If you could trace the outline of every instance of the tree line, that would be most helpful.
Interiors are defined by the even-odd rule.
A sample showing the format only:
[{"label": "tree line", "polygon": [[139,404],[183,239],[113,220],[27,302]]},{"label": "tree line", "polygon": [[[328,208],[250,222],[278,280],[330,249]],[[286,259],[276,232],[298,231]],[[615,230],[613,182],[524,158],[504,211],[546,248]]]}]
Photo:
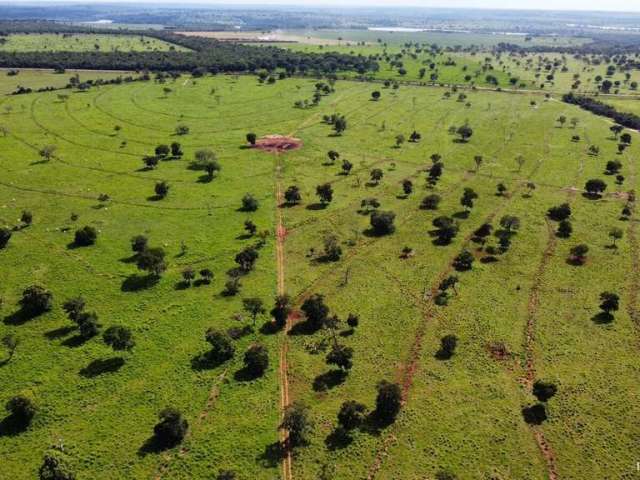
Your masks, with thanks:
[{"label": "tree line", "polygon": [[632,129],[636,130],[640,129],[640,116],[632,113],[621,112],[617,111],[615,107],[604,103],[600,101],[586,96],[576,95],[569,93],[562,96],[562,100],[566,103],[576,105],[583,109],[600,116],[604,116],[610,118],[620,125]]}]

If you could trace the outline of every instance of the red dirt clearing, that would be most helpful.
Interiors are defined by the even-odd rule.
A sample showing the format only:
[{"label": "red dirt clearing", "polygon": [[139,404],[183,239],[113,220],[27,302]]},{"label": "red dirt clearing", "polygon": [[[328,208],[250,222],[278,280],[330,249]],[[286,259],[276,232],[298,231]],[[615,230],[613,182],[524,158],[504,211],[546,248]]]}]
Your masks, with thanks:
[{"label": "red dirt clearing", "polygon": [[253,148],[272,153],[280,153],[298,149],[302,147],[303,144],[301,140],[295,137],[279,135],[267,135],[257,140]]}]

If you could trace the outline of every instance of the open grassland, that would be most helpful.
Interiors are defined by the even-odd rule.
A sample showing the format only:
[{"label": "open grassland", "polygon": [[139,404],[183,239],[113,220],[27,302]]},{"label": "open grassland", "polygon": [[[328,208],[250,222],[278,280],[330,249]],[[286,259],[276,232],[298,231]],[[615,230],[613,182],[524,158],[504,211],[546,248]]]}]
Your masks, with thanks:
[{"label": "open grassland", "polygon": [[636,98],[624,98],[604,97],[602,96],[596,99],[607,104],[614,106],[618,111],[633,113],[640,116],[640,97]]},{"label": "open grassland", "polygon": [[16,91],[21,87],[31,89],[35,91],[45,88],[52,88],[57,89],[66,87],[70,82],[71,77],[78,75],[80,82],[99,79],[108,80],[134,75],[133,72],[81,70],[68,69],[63,73],[56,73],[52,70],[30,69],[11,70],[7,69],[0,69],[0,95],[6,95]]},{"label": "open grassland", "polygon": [[0,51],[23,52],[46,51],[52,52],[67,51],[77,51],[119,52],[136,51],[140,52],[151,51],[167,51],[171,50],[186,51],[187,49],[158,39],[141,35],[129,35],[66,33],[51,34],[30,33],[26,34],[11,34],[6,37],[1,37],[0,46]]},{"label": "open grassland", "polygon": [[[620,156],[606,120],[539,94],[468,91],[465,102],[446,97],[444,88],[400,86],[399,90],[358,82],[339,81],[317,108],[293,108],[293,102],[313,95],[314,79],[290,79],[263,86],[253,77],[180,78],[166,87],[152,82],[93,88],[62,101],[54,92],[2,98],[0,223],[15,226],[23,210],[33,212],[33,225],[16,231],[1,255],[2,336],[11,333],[21,340],[13,359],[0,367],[0,404],[19,392],[31,395],[41,409],[26,432],[0,436],[0,478],[33,479],[48,447],[63,443],[78,478],[209,479],[221,468],[235,470],[240,478],[272,479],[280,477],[280,460],[274,447],[280,416],[280,353],[285,344],[289,399],[305,401],[315,425],[309,445],[294,452],[291,479],[335,478],[431,478],[446,468],[462,479],[494,478],[519,480],[617,478],[634,475],[640,403],[634,394],[640,377],[636,294],[639,281],[636,220],[620,221],[626,191],[637,188],[636,158],[638,135]],[[319,292],[343,322],[350,312],[361,318],[353,333],[342,323],[337,341],[354,349],[352,370],[344,376],[325,363],[326,348],[335,340],[327,329],[310,334],[297,312],[288,335],[259,329],[269,316],[261,315],[254,331],[238,340],[234,359],[214,368],[195,368],[191,360],[208,349],[203,334],[209,326],[224,329],[252,324],[235,318],[245,297],[260,297],[269,308],[277,291],[278,269],[297,310],[308,295]],[[344,400],[357,400],[374,409],[376,383],[384,379],[401,384],[406,404],[394,424],[386,427],[370,424],[346,437],[335,433],[337,412]],[[131,353],[115,354],[98,337],[82,343],[61,308],[62,301],[81,294],[105,327],[116,324],[130,326],[137,343]],[[242,278],[241,292],[233,298],[220,295],[236,253],[257,240],[243,235],[243,222],[249,218],[269,233],[254,270]],[[159,410],[169,405],[180,408],[191,425],[183,446],[160,453],[145,449]],[[134,264],[128,240],[139,233],[167,251],[168,269],[156,285],[143,285]],[[503,215],[516,215],[522,225],[495,263],[479,261],[488,254],[470,237],[486,221],[498,229]],[[55,294],[53,311],[23,323],[14,314],[22,290],[33,283],[45,285]],[[520,410],[535,402],[529,384],[538,378],[554,382],[559,392],[547,402],[548,421],[529,427]],[[244,147],[245,133],[292,135],[302,140],[303,148],[277,156]],[[362,199],[374,197],[395,215],[395,233],[378,237],[369,231],[369,215],[359,212]],[[270,365],[264,377],[249,382],[241,375],[242,353],[255,340],[268,346]],[[222,168],[210,183],[188,165],[199,148],[214,148]],[[147,171],[140,160],[160,143],[181,142],[185,154]],[[455,214],[460,231],[450,245],[436,245],[429,234],[433,218]],[[574,233],[567,239],[555,237],[556,223],[544,218],[548,207],[570,202]],[[621,308],[607,325],[598,321],[599,294],[606,289],[620,294]],[[433,295],[442,277],[454,273],[461,279],[447,306],[435,306]],[[184,288],[180,273],[187,267],[213,269],[213,284]],[[88,224],[100,231],[96,245],[71,247],[74,230]],[[605,196],[597,201],[581,196],[582,187],[589,178],[602,178],[609,184]],[[445,172],[434,187],[425,186],[425,172],[434,153],[441,154]],[[449,361],[435,358],[442,335],[456,334],[459,348]],[[477,257],[470,272],[455,273],[450,262],[465,247]],[[275,193],[292,185],[300,187],[302,204],[279,207]],[[335,234],[343,251],[335,263],[322,258],[323,238]],[[567,264],[569,249],[579,243],[589,244],[588,260],[582,267]],[[345,114],[349,127],[337,137],[321,117],[335,113]],[[279,216],[284,226],[284,264],[277,265],[275,234]],[[319,206],[315,187],[327,181],[334,187],[333,202]],[[603,173],[607,160],[622,161],[623,185]],[[252,193],[261,203],[256,213],[238,212],[243,194]],[[459,201],[465,187],[480,195],[467,215]],[[447,130],[468,123],[474,135],[463,144]],[[152,200],[155,182],[166,179],[172,187],[166,199]],[[420,210],[421,200],[430,193],[442,196],[438,210]],[[421,141],[394,147],[397,134],[422,133]],[[37,152],[46,145],[58,146],[53,158],[44,161]],[[610,228],[621,227],[625,236],[611,249]],[[555,122],[560,115],[577,119],[575,128]],[[405,199],[400,182],[412,180],[414,191]],[[384,173],[377,186],[368,178],[375,167]],[[349,176],[340,174],[343,158],[354,164]],[[328,150],[340,152],[340,161],[327,162]],[[588,145],[600,146],[600,156],[587,155]],[[177,125],[189,126],[189,134],[175,135]],[[413,249],[413,256],[399,258],[404,246]],[[505,195],[495,195],[498,182],[507,188]],[[371,101],[372,90],[381,90],[380,101]],[[486,244],[498,248],[494,234]],[[474,156],[484,157],[476,171]],[[491,347],[505,346],[499,357]],[[536,185],[530,196],[525,183]]]}]

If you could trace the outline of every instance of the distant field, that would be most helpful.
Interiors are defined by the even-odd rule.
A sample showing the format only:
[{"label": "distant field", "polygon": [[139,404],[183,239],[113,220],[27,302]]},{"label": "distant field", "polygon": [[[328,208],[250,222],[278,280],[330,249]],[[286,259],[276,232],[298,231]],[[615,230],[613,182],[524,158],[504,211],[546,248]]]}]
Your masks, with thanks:
[{"label": "distant field", "polygon": [[135,73],[129,72],[102,71],[86,70],[67,70],[62,75],[51,70],[25,69],[19,69],[17,75],[8,75],[9,69],[0,69],[0,95],[4,95],[9,94],[17,90],[20,86],[34,90],[50,87],[57,88],[62,88],[68,85],[71,77],[77,74],[81,81],[92,79],[102,79],[107,80],[130,75],[135,75]]},{"label": "distant field", "polygon": [[311,30],[288,30],[285,34],[301,37],[307,37],[329,41],[339,41],[343,43],[354,42],[378,43],[378,41],[392,45],[401,45],[408,42],[421,42],[434,43],[444,47],[458,45],[463,46],[476,45],[490,47],[502,42],[528,46],[542,45],[551,46],[578,45],[589,42],[590,39],[569,37],[533,37],[526,42],[524,35],[510,35],[502,33],[491,34],[477,33],[449,32],[428,31],[418,32],[406,32],[398,31],[394,32],[352,29],[313,29]]},{"label": "distant field", "polygon": [[230,41],[239,41],[248,43],[255,42],[288,42],[317,45],[341,45],[345,43],[340,40],[309,36],[305,34],[296,34],[278,30],[278,31],[263,32],[249,31],[184,31],[175,33],[187,36],[193,36]]},{"label": "distant field", "polygon": [[468,46],[473,45],[485,47],[491,47],[503,42],[526,46],[564,46],[579,45],[590,42],[590,39],[573,37],[533,37],[527,41],[523,35],[467,33],[430,31],[426,32],[394,32],[352,29],[352,30],[310,29],[304,30],[242,31],[186,31],[177,33],[189,36],[199,36],[224,40],[242,41],[279,42],[292,42],[301,44],[331,46],[337,45],[347,47],[363,43],[371,45],[385,43],[396,47],[408,42],[434,43],[443,47],[454,46]]},{"label": "distant field", "polygon": [[[45,450],[62,443],[77,479],[213,479],[220,469],[234,469],[240,479],[272,480],[281,476],[277,429],[284,385],[291,399],[307,402],[314,425],[309,445],[295,451],[292,468],[295,479],[431,479],[445,468],[461,479],[547,480],[553,467],[561,480],[632,478],[635,473],[640,405],[633,396],[638,384],[638,288],[640,277],[635,212],[629,222],[620,220],[629,190],[640,187],[635,161],[640,137],[620,156],[606,120],[539,94],[465,90],[465,100],[445,88],[400,86],[397,90],[363,82],[338,81],[317,107],[294,108],[294,101],[312,98],[317,79],[292,78],[261,85],[254,76],[221,76],[98,87],[62,99],[54,92],[0,98],[0,225],[15,226],[24,209],[33,212],[33,225],[16,230],[0,256],[1,337],[13,333],[20,341],[14,357],[0,366],[0,406],[18,392],[32,396],[40,408],[29,429],[16,434],[0,434],[0,479],[35,479]],[[209,349],[204,331],[252,326],[241,300],[258,296],[271,309],[280,277],[296,309],[289,334],[269,331],[270,314],[262,312],[245,336],[233,341],[236,356],[222,365],[203,367],[192,359]],[[343,401],[356,400],[374,409],[376,383],[384,379],[401,384],[407,399],[396,422],[386,428],[370,422],[345,437],[336,430],[336,415]],[[127,325],[137,341],[131,352],[113,353],[98,336],[83,342],[61,308],[63,301],[81,294],[103,326]],[[161,453],[146,448],[159,411],[167,406],[179,408],[190,423],[190,432],[181,446]],[[139,233],[166,250],[168,269],[156,284],[146,283],[135,267],[129,240]],[[248,218],[267,234],[254,270],[243,277],[237,296],[221,295],[238,251],[258,241],[243,230]],[[341,322],[336,329],[305,330],[299,306],[312,293],[320,293]],[[15,315],[22,290],[37,282],[54,293],[53,310],[29,321]],[[552,381],[559,390],[547,403],[548,420],[538,427],[526,424],[521,410],[536,402],[529,385],[534,378]],[[277,156],[246,147],[246,133],[292,135],[303,141],[300,149]],[[268,347],[270,364],[263,378],[247,379],[242,370],[242,354],[255,341]],[[379,210],[395,212],[394,233],[374,235],[362,199],[378,199]],[[214,149],[222,170],[210,181],[190,165],[197,149]],[[430,235],[434,218],[453,215],[460,229],[450,245],[438,245]],[[545,218],[549,207],[571,203],[573,232],[569,238],[556,237],[557,223]],[[345,374],[324,362],[329,347],[336,341],[353,349],[353,367]],[[181,143],[185,154],[146,170],[142,161],[158,144]],[[611,323],[601,323],[598,295],[606,289],[620,294],[620,307]],[[433,295],[444,275],[460,278],[447,306],[437,306]],[[213,284],[185,287],[181,273],[188,268],[213,270]],[[504,250],[498,245],[504,215],[517,216],[521,225]],[[74,231],[87,224],[99,230],[95,246],[72,246]],[[608,186],[598,201],[580,195],[586,179],[602,178]],[[447,361],[436,356],[443,335],[457,335],[457,353]],[[298,185],[303,201],[297,206],[278,206],[278,192]],[[432,154],[442,155],[443,175],[435,185],[426,185]],[[322,117],[336,112],[346,116],[347,130],[337,137]],[[475,258],[470,272],[452,270],[452,260],[466,248]],[[590,247],[584,266],[568,263],[569,249],[582,242]],[[325,239],[333,235],[342,252],[337,262],[323,256]],[[315,187],[328,181],[334,192],[330,204],[320,205]],[[474,232],[487,221],[494,227],[484,246],[471,240]],[[622,185],[602,170],[611,159],[621,160]],[[448,129],[466,124],[474,131],[468,142],[460,142]],[[260,202],[257,212],[240,211],[241,199],[248,192]],[[459,202],[466,187],[479,194],[468,213]],[[434,193],[442,198],[437,210],[420,209],[423,198]],[[164,179],[171,185],[166,199],[154,199],[154,185]],[[58,147],[49,161],[38,154],[46,144]],[[420,142],[397,142],[398,134],[407,139],[414,130],[422,135]],[[360,316],[353,332],[344,323],[349,312]],[[624,231],[614,249],[609,233],[613,226]],[[557,123],[558,117],[576,118],[574,127]],[[412,181],[412,193],[403,196],[402,180]],[[383,173],[379,184],[370,180],[374,168]],[[599,157],[586,154],[589,145],[600,147]],[[349,175],[342,174],[343,159],[353,164]],[[327,159],[329,149],[340,153],[337,163]],[[175,134],[179,124],[190,128],[186,135]]]},{"label": "distant field", "polygon": [[173,45],[167,42],[150,37],[133,35],[87,34],[13,34],[3,38],[7,40],[3,42],[0,36],[0,51],[7,51],[25,52],[34,51],[100,51],[104,52],[117,51],[167,51],[171,50],[186,51],[184,47]]}]

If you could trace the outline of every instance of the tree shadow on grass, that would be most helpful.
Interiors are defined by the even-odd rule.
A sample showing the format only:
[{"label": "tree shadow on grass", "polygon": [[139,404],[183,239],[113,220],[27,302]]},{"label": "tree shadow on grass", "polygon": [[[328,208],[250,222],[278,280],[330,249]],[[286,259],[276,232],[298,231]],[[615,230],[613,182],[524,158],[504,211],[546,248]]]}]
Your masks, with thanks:
[{"label": "tree shadow on grass", "polygon": [[71,348],[76,348],[81,346],[85,344],[89,339],[78,334],[64,340],[61,344],[62,345]]},{"label": "tree shadow on grass", "polygon": [[279,204],[278,207],[283,209],[286,208],[292,208],[296,206],[300,205],[300,202],[294,202],[296,203],[291,202],[287,202],[285,199],[285,201]]},{"label": "tree shadow on grass", "polygon": [[250,382],[262,377],[262,374],[257,374],[249,369],[245,367],[234,373],[234,380],[241,382]]},{"label": "tree shadow on grass", "polygon": [[174,289],[178,291],[183,290],[190,288],[191,284],[191,282],[188,282],[184,280],[183,280],[176,282],[176,284],[174,285]]},{"label": "tree shadow on grass", "polygon": [[270,320],[268,321],[267,321],[260,327],[259,332],[264,335],[272,335],[277,333],[282,330],[283,326],[278,325],[275,321]]},{"label": "tree shadow on grass", "polygon": [[321,210],[323,210],[327,208],[327,204],[319,203],[314,203],[307,205],[305,208],[308,210],[316,211]]},{"label": "tree shadow on grass", "polygon": [[257,459],[261,466],[265,468],[274,468],[278,466],[285,457],[286,453],[286,449],[281,442],[278,441],[265,446],[264,452],[259,455]]},{"label": "tree shadow on grass", "polygon": [[64,326],[44,333],[45,338],[49,340],[53,340],[64,337],[75,331],[77,327],[73,326]]},{"label": "tree shadow on grass", "polygon": [[89,247],[93,246],[93,244],[91,245],[85,245],[77,243],[74,239],[74,241],[70,242],[66,245],[67,249],[72,250],[74,250]]},{"label": "tree shadow on grass", "polygon": [[215,177],[212,177],[207,174],[203,174],[198,177],[197,182],[198,183],[204,184],[211,183]]},{"label": "tree shadow on grass", "polygon": [[116,372],[126,363],[122,357],[114,357],[107,359],[97,359],[93,361],[88,365],[80,370],[80,375],[86,378],[94,378],[103,374]]},{"label": "tree shadow on grass", "polygon": [[[7,316],[3,319],[3,323],[7,325],[18,326],[23,324],[38,317],[41,313],[34,313],[24,309],[20,309],[15,312]],[[42,312],[43,313],[47,312]]]},{"label": "tree shadow on grass", "polygon": [[359,430],[363,432],[373,436],[377,436],[381,435],[381,431],[394,423],[395,419],[390,419],[382,417],[373,409],[366,417],[364,422],[360,425]]},{"label": "tree shadow on grass", "polygon": [[209,355],[209,351],[201,354],[195,355],[191,360],[191,368],[196,371],[210,370],[218,367],[230,359],[217,359],[213,358]]},{"label": "tree shadow on grass", "polygon": [[29,423],[20,418],[13,415],[9,415],[0,421],[0,438],[5,436],[9,437],[18,435],[26,431],[29,426]]},{"label": "tree shadow on grass", "polygon": [[469,211],[466,211],[462,210],[464,211],[460,211],[453,214],[452,217],[458,219],[466,219],[469,217],[470,213]]},{"label": "tree shadow on grass", "polygon": [[126,292],[133,292],[150,288],[158,283],[159,279],[156,275],[148,275],[144,276],[136,274],[132,274],[123,281],[121,287],[121,291]]},{"label": "tree shadow on grass", "polygon": [[598,200],[602,198],[602,195],[597,193],[595,193],[583,192],[582,194],[583,198],[590,200]]},{"label": "tree shadow on grass", "polygon": [[157,454],[172,448],[172,446],[168,446],[159,441],[159,440],[154,434],[145,441],[137,451],[137,455],[140,457],[144,457],[151,454]]},{"label": "tree shadow on grass", "polygon": [[434,354],[434,358],[441,361],[445,361],[450,360],[453,356],[453,352],[448,351],[441,348]]},{"label": "tree shadow on grass", "polygon": [[324,392],[343,384],[347,377],[347,372],[338,369],[334,369],[319,375],[315,377],[312,386],[314,391],[319,392]]},{"label": "tree shadow on grass", "polygon": [[307,320],[301,322],[295,323],[288,332],[287,334],[292,336],[305,335],[312,335],[316,333],[319,329],[313,325]]},{"label": "tree shadow on grass", "polygon": [[486,255],[480,259],[480,262],[484,264],[489,264],[498,262],[499,260],[496,256],[492,255]]},{"label": "tree shadow on grass", "polygon": [[614,321],[614,317],[612,314],[605,312],[602,311],[592,317],[591,319],[595,324],[604,325],[609,324]]},{"label": "tree shadow on grass", "polygon": [[120,262],[128,264],[135,263],[137,260],[138,256],[137,254],[133,254],[133,255],[119,259]]},{"label": "tree shadow on grass", "polygon": [[353,437],[344,429],[340,427],[336,427],[325,439],[325,444],[328,450],[331,451],[340,450],[348,447],[353,441]]}]

